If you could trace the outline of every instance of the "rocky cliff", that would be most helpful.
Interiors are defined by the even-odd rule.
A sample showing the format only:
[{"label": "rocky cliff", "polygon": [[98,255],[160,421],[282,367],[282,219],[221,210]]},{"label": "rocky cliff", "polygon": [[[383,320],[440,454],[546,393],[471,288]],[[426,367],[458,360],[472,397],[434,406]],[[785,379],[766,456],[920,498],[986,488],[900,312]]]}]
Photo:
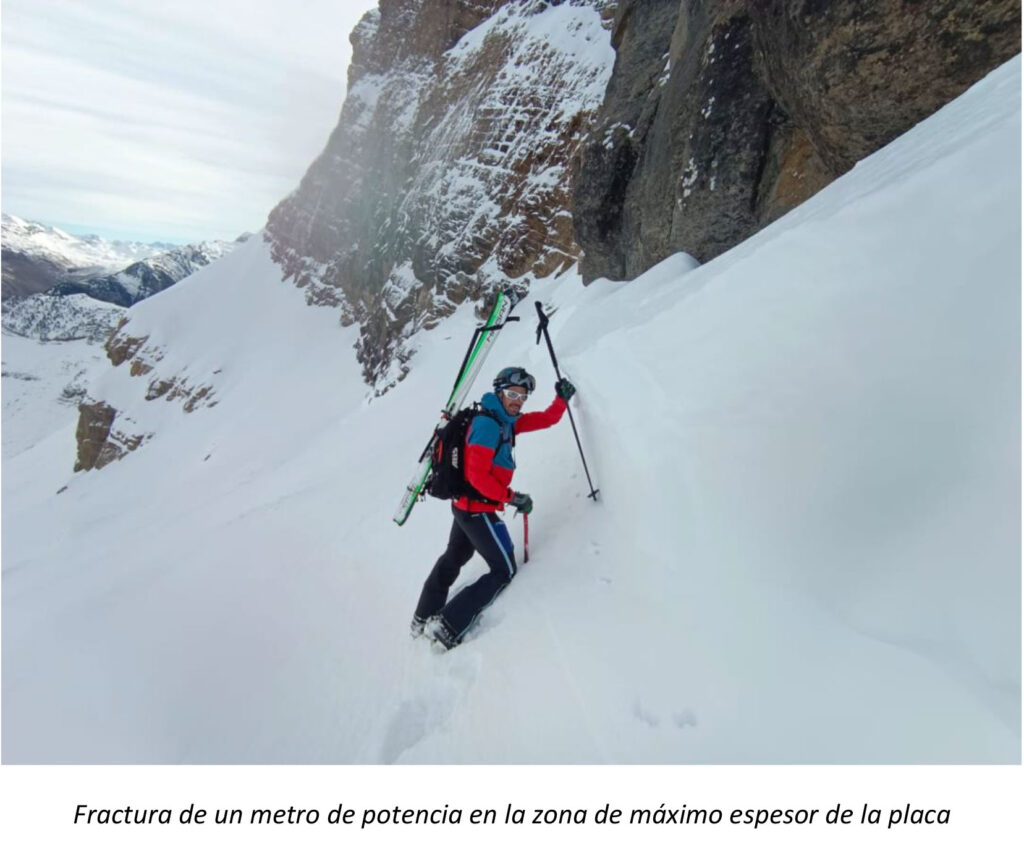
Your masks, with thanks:
[{"label": "rocky cliff", "polygon": [[573,201],[575,232],[585,254],[581,266],[585,278],[630,279],[674,252],[685,251],[706,262],[799,204],[863,158],[919,122],[1020,50],[1020,2],[1013,0],[621,0],[611,28],[617,59],[596,124],[582,147]]},{"label": "rocky cliff", "polygon": [[[123,317],[107,338],[104,349],[112,366],[121,370],[125,381],[138,384],[120,393],[121,398],[134,394],[141,397],[143,405],[159,399],[175,410],[191,413],[199,408],[215,406],[219,400],[210,381],[219,373],[219,369],[198,368],[199,374],[190,371],[190,366],[172,358],[166,362],[167,349],[147,334],[136,335],[130,317]],[[117,408],[90,388],[79,403],[79,419],[76,433],[77,449],[74,472],[101,468],[136,449],[154,436],[153,423],[143,421],[119,403]]]},{"label": "rocky cliff", "polygon": [[306,289],[309,302],[340,306],[345,324],[357,321],[362,326],[358,352],[367,381],[384,390],[406,373],[410,336],[430,327],[465,300],[480,302],[494,289],[512,281],[521,288],[572,265],[579,257],[570,210],[574,176],[571,163],[601,103],[614,58],[607,30],[615,5],[605,0],[577,0],[561,3],[482,0],[384,0],[352,33],[353,54],[347,98],[337,128],[297,189],[271,213],[266,234],[287,277]]},{"label": "rocky cliff", "polygon": [[[304,290],[307,303],[337,309],[343,324],[360,328],[356,349],[364,380],[381,393],[407,374],[418,331],[430,330],[463,302],[483,304],[492,290],[512,284],[522,290],[578,262],[585,278],[630,279],[672,253],[684,251],[706,262],[796,206],[861,159],[922,119],[1019,50],[1019,0],[776,0],[551,0],[384,0],[354,30],[348,92],[338,125],[295,191],[272,211],[261,243],[286,278]],[[191,371],[167,338],[158,343],[130,320],[110,336],[108,357],[150,409],[159,405],[191,411],[217,404],[218,358],[210,353]],[[140,445],[155,431],[155,420],[140,421],[92,395],[83,405],[78,468],[96,467]]]},{"label": "rocky cliff", "polygon": [[340,307],[344,323],[362,327],[357,350],[367,381],[382,391],[405,375],[412,337],[467,300],[480,302],[498,285],[527,286],[580,260],[584,278],[630,279],[674,252],[685,251],[706,262],[793,208],[865,156],[892,140],[1020,50],[1020,0],[643,0],[550,2],[518,0],[384,0],[354,31],[348,95],[337,128],[296,191],[271,213],[266,235],[287,277],[306,289],[309,302]]}]

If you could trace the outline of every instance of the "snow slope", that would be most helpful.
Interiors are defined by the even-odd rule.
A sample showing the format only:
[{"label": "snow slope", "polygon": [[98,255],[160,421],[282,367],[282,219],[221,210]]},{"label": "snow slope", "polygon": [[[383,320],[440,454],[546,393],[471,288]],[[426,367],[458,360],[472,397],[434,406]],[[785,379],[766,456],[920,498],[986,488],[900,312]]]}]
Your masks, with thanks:
[{"label": "snow slope", "polygon": [[[389,521],[476,322],[466,307],[420,339],[413,370],[398,388],[370,402],[351,350],[357,334],[283,282],[258,238],[130,312],[134,331],[196,373],[216,374],[217,405],[185,415],[175,403],[144,402],[145,382],[111,368],[89,390],[150,424],[156,435],[122,462],[72,478],[74,441],[69,427],[3,463],[3,762],[716,762],[1020,762],[1020,62],[1018,58],[771,227],[703,268],[677,255],[630,284],[581,284],[571,273],[534,291],[554,311],[550,329],[564,369],[581,388],[573,407],[602,500],[590,502],[568,423],[519,439],[516,487],[534,495],[530,561],[459,650],[438,656],[405,633],[420,586],[450,530],[445,504],[422,502],[402,529]],[[545,404],[554,378],[544,348],[533,343],[532,301],[499,338],[484,373],[521,363],[541,378],[533,407]]]},{"label": "snow slope", "polygon": [[[77,406],[94,374],[110,365],[102,349],[85,340],[57,342],[42,342],[4,332],[2,340],[2,455],[5,460],[31,447],[44,437],[77,424],[78,414]],[[79,299],[94,302],[83,296]]]},{"label": "snow slope", "polygon": [[21,299],[11,300],[0,318],[5,336],[16,336],[44,342],[84,340],[97,345],[103,344],[124,316],[126,309],[120,305],[95,299],[84,292],[66,295],[35,294]]}]

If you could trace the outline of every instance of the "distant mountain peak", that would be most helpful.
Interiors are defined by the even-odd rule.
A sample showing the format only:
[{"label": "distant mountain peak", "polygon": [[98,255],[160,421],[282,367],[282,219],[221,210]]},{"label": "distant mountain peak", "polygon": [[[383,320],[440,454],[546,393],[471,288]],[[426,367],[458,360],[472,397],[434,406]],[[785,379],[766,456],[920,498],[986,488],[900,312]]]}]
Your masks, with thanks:
[{"label": "distant mountain peak", "polygon": [[[126,308],[168,288],[233,250],[238,242],[209,241],[174,248],[135,261],[112,272],[94,275],[65,272],[59,281],[41,293],[9,299],[5,302],[2,320],[4,331],[44,341],[83,339],[96,343],[104,342],[121,319]],[[27,263],[25,256],[15,256],[13,261]],[[5,270],[9,257],[5,249]]]},{"label": "distant mountain peak", "polygon": [[75,236],[57,227],[26,219],[4,212],[0,224],[0,242],[3,252],[3,300],[44,292],[59,282],[115,272],[133,263],[176,248],[174,244],[158,242],[143,243],[135,241],[109,240],[95,234]]}]

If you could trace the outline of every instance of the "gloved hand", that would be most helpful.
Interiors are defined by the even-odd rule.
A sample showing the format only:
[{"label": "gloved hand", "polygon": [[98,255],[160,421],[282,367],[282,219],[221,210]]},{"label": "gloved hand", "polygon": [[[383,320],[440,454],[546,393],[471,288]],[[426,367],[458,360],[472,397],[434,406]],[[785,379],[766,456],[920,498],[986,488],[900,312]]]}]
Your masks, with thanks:
[{"label": "gloved hand", "polygon": [[555,391],[557,395],[567,402],[569,401],[576,392],[575,386],[567,379],[561,378],[555,385]]},{"label": "gloved hand", "polygon": [[532,511],[533,505],[532,499],[529,495],[524,493],[514,492],[511,499],[509,500],[509,504],[516,508],[519,513],[528,514]]}]

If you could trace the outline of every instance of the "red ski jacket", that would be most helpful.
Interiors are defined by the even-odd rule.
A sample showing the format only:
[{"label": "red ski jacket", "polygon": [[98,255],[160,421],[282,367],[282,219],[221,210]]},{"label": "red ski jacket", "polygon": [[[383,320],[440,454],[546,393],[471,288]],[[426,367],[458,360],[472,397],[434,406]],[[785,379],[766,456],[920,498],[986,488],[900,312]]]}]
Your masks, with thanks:
[{"label": "red ski jacket", "polygon": [[513,445],[515,435],[543,429],[554,425],[561,419],[567,407],[566,401],[558,397],[543,411],[531,412],[512,417],[506,411],[495,393],[486,393],[480,403],[492,416],[481,414],[474,418],[467,432],[465,478],[483,496],[497,503],[482,502],[463,497],[456,500],[454,506],[470,513],[501,511],[513,495],[511,484],[515,468]]}]

